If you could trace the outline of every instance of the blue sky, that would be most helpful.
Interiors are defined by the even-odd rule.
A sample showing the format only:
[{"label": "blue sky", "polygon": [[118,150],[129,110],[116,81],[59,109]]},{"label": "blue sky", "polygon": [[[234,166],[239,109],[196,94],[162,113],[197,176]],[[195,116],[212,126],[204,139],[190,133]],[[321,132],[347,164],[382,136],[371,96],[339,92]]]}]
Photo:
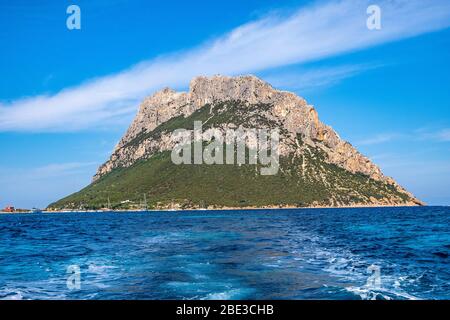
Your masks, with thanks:
[{"label": "blue sky", "polygon": [[[381,167],[384,173],[391,176],[421,199],[430,204],[450,205],[450,5],[448,1],[292,1],[260,0],[232,1],[71,1],[8,1],[0,0],[0,147],[0,207],[12,204],[18,207],[42,207],[87,185],[98,166],[105,161],[132,119],[142,98],[165,86],[185,91],[192,76],[203,74],[256,74],[278,88],[295,92],[316,107],[322,120]],[[373,3],[380,5],[382,30],[367,30],[367,6]],[[81,30],[68,30],[66,9],[71,3],[81,7]]]}]

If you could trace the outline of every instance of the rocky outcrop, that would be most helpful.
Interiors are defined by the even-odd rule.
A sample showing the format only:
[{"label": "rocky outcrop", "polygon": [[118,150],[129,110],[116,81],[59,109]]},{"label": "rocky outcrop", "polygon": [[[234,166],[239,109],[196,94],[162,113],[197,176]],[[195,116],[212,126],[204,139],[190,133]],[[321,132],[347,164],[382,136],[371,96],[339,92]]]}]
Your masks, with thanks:
[{"label": "rocky outcrop", "polygon": [[352,173],[360,173],[378,181],[382,181],[393,185],[401,191],[407,194],[419,204],[420,202],[400,186],[391,178],[384,176],[380,169],[367,158],[361,154],[349,143],[341,139],[333,129],[320,121],[316,110],[303,99],[292,93],[275,89],[269,84],[254,76],[243,76],[235,77],[216,76],[212,77],[195,77],[190,84],[189,92],[176,92],[168,88],[164,89],[145,99],[140,106],[139,111],[126,133],[117,145],[109,160],[99,168],[94,178],[95,181],[116,168],[132,166],[138,160],[150,157],[153,153],[171,149],[170,132],[164,132],[157,137],[144,136],[172,118],[180,116],[187,117],[206,105],[212,105],[227,101],[242,101],[246,106],[269,105],[271,110],[260,112],[266,120],[278,123],[283,131],[284,139],[280,148],[282,155],[286,155],[297,152],[294,141],[299,134],[307,145],[322,150],[327,156],[327,161],[340,167]]}]

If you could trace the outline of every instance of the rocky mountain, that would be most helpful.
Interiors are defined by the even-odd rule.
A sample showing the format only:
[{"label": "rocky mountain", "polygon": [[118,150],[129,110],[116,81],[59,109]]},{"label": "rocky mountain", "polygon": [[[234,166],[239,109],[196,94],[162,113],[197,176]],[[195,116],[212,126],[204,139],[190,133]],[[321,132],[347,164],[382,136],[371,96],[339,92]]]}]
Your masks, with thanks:
[{"label": "rocky mountain", "polygon": [[[144,196],[151,207],[162,208],[236,207],[273,207],[400,205],[422,205],[420,201],[389,177],[383,175],[380,169],[366,157],[361,154],[349,143],[341,139],[333,129],[320,121],[316,110],[303,99],[292,93],[275,89],[267,83],[253,76],[227,77],[195,77],[191,82],[189,92],[176,92],[168,88],[161,90],[143,101],[134,120],[114,150],[109,160],[101,166],[88,187],[51,205],[50,208],[103,208],[108,201],[116,208],[138,208]],[[185,164],[177,165],[171,161],[170,154],[175,145],[172,136],[172,131],[182,128],[192,131],[194,121],[203,121],[205,130],[220,130],[225,133],[227,129],[243,128],[278,129],[280,133],[279,156],[280,170],[273,176],[262,176],[256,169],[260,164],[230,165]],[[252,149],[251,143],[247,142],[247,148]]]}]

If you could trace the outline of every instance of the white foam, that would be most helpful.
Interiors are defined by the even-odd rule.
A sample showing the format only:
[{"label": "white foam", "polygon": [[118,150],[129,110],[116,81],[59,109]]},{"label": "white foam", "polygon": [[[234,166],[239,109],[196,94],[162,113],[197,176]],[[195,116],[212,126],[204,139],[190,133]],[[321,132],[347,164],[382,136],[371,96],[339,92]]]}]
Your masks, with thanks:
[{"label": "white foam", "polygon": [[[294,257],[293,260],[300,260],[316,267],[320,267],[324,271],[332,275],[336,276],[337,280],[355,284],[345,286],[345,290],[357,295],[362,299],[408,299],[415,300],[419,298],[403,290],[402,289],[402,283],[411,281],[410,277],[406,277],[402,275],[383,275],[381,272],[381,278],[383,283],[383,287],[371,287],[366,283],[370,276],[367,272],[367,267],[373,264],[380,266],[382,271],[388,264],[384,261],[368,261],[346,249],[340,248],[335,248],[329,249],[323,246],[328,242],[332,243],[334,239],[328,239],[324,236],[320,240],[313,235],[308,235],[308,232],[303,232],[298,235],[298,240],[304,246],[299,250],[294,250],[290,253],[301,257]],[[311,241],[303,241],[308,238]],[[388,267],[395,267],[391,265]]]},{"label": "white foam", "polygon": [[226,300],[241,299],[253,291],[249,289],[232,289],[225,291],[221,292],[211,293],[205,296],[203,299],[208,300]]},{"label": "white foam", "polygon": [[24,298],[22,292],[18,290],[5,288],[6,289],[1,290],[0,292],[1,300],[23,300]]}]

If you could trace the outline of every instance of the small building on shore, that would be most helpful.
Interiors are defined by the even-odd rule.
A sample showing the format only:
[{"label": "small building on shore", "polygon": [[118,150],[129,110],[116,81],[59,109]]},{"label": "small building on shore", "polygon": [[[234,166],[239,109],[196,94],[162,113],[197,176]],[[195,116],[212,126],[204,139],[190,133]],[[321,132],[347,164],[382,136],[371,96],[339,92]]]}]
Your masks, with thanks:
[{"label": "small building on shore", "polygon": [[10,213],[15,212],[15,208],[12,206],[8,206],[1,211],[6,212]]}]

